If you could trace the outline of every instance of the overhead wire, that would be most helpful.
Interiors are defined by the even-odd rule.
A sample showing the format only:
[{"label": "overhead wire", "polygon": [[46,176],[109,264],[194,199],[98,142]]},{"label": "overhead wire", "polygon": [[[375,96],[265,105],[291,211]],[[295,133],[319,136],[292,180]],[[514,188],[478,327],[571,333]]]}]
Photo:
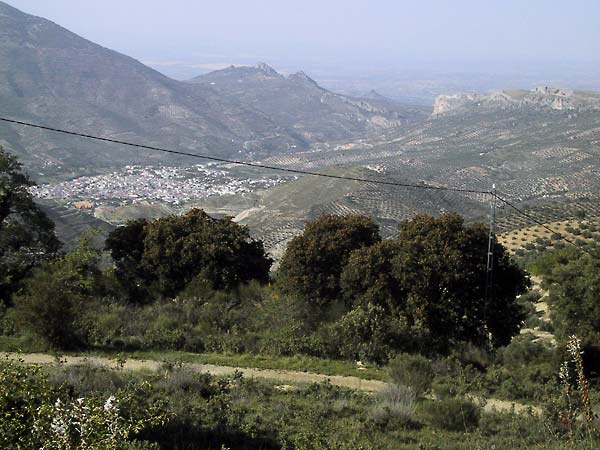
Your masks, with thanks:
[{"label": "overhead wire", "polygon": [[0,121],[79,137],[99,141],[112,143],[154,151],[207,160],[212,161],[258,168],[304,175],[368,183],[400,187],[468,193],[476,194],[493,195],[490,191],[471,189],[454,188],[442,186],[436,186],[405,183],[373,179],[329,174],[275,166],[238,160],[223,158],[188,152],[135,143],[91,135],[27,122],[0,117]]},{"label": "overhead wire", "polygon": [[567,237],[553,229],[499,195],[494,191],[490,191],[418,184],[405,183],[373,179],[338,175],[282,167],[206,155],[129,142],[82,133],[8,118],[0,116],[0,121],[68,135],[97,141],[110,143],[159,152],[201,159],[205,160],[270,170],[332,179],[336,179],[391,186],[419,189],[489,195],[495,198],[538,225],[551,232],[560,235],[561,239],[591,256],[593,254]]}]

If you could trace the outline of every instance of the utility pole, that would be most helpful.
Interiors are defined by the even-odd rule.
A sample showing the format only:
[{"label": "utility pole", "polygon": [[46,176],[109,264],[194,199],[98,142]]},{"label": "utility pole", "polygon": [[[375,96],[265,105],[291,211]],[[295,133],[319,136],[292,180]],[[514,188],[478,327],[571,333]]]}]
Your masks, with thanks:
[{"label": "utility pole", "polygon": [[493,184],[491,193],[492,197],[488,243],[488,245],[486,275],[485,298],[484,309],[484,315],[487,316],[487,307],[489,300],[493,299],[494,287],[494,249],[495,239],[496,217],[497,197],[495,184]]}]

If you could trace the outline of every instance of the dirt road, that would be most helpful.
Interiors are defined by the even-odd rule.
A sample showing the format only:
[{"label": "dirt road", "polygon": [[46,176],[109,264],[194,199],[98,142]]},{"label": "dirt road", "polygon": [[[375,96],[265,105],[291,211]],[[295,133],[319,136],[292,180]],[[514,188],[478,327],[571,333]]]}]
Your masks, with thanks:
[{"label": "dirt road", "polygon": [[[327,375],[305,372],[264,369],[246,368],[205,364],[185,364],[189,369],[202,373],[209,373],[215,375],[230,375],[237,371],[249,378],[262,378],[294,383],[308,383],[329,381],[334,385],[367,392],[378,392],[386,386],[385,382],[374,380],[366,380],[356,377]],[[59,359],[66,365],[92,364],[115,369],[119,366],[115,360],[105,357],[66,356]],[[44,365],[57,364],[57,360],[54,356],[46,354],[3,354],[15,359],[20,359],[29,364],[40,364]],[[122,368],[126,370],[139,371],[143,370],[158,371],[162,363],[157,361],[149,360],[127,359]]]},{"label": "dirt road", "polygon": [[[189,369],[202,373],[208,373],[219,376],[232,374],[239,371],[246,377],[267,379],[295,384],[300,383],[309,383],[329,381],[333,385],[371,393],[375,393],[384,389],[387,384],[377,380],[366,380],[351,376],[335,376],[306,372],[264,369],[246,368],[205,364],[185,364]],[[488,412],[494,411],[505,411],[526,412],[530,407],[534,414],[541,415],[541,409],[518,403],[495,399],[488,399],[485,403],[474,397],[475,402],[483,403],[483,409]],[[97,356],[64,356],[60,358],[61,364],[70,365],[90,364],[113,369],[119,368],[119,363],[114,359]],[[57,358],[51,355],[37,353],[27,354],[5,353],[1,357],[7,356],[11,359],[20,360],[27,364],[51,365],[58,364]],[[123,364],[122,369],[136,371],[151,371],[155,372],[161,369],[162,362],[150,360],[128,359]]]}]

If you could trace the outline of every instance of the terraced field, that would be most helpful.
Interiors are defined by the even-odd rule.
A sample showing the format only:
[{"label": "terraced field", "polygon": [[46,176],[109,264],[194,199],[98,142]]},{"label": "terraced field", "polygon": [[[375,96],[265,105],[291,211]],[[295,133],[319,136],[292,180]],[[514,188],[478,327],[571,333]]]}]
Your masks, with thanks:
[{"label": "terraced field", "polygon": [[98,230],[99,234],[94,237],[94,242],[98,242],[98,245],[103,246],[103,241],[114,226],[101,220],[95,218],[91,214],[75,209],[66,208],[51,200],[46,200],[38,202],[45,213],[54,221],[58,238],[68,247],[78,240],[82,235],[91,230]]},{"label": "terraced field", "polygon": [[592,244],[596,244],[600,243],[600,219],[582,221],[570,220],[546,223],[545,225],[555,231],[553,232],[544,227],[537,225],[512,230],[498,235],[498,241],[506,247],[510,252],[515,253],[521,249],[526,250],[532,250],[553,249],[559,246],[564,246],[564,238],[579,245]]},{"label": "terraced field", "polygon": [[[499,195],[529,212],[529,218],[505,208],[499,211],[499,228],[501,232],[532,226],[536,221],[555,222],[576,218],[582,210],[589,217],[600,217],[600,113],[596,111],[560,111],[536,108],[484,109],[449,115],[435,116],[401,130],[395,130],[373,139],[356,141],[346,145],[316,146],[309,151],[264,159],[265,163],[302,170],[325,171],[371,179],[465,189],[490,190],[496,185]],[[489,195],[434,191],[378,185],[374,183],[349,183],[309,177],[304,177],[280,189],[273,189],[258,199],[259,212],[250,213],[242,220],[269,243],[276,242],[283,237],[276,231],[285,226],[288,234],[302,229],[296,225],[323,212],[341,214],[353,212],[371,215],[380,225],[385,236],[394,235],[399,222],[420,213],[437,214],[455,210],[472,220],[488,221],[491,199]]]}]

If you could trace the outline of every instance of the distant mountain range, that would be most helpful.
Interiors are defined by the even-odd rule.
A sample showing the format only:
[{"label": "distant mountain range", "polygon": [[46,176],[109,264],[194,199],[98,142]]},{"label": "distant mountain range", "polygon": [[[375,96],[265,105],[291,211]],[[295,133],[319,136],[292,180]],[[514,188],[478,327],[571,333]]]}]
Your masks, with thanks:
[{"label": "distant mountain range", "polygon": [[600,111],[600,92],[576,91],[552,87],[540,87],[530,90],[506,90],[498,91],[487,94],[464,93],[438,96],[435,101],[433,115],[453,113],[469,113],[475,110],[492,110],[515,109],[570,111],[576,112],[587,111]]},{"label": "distant mountain range", "polygon": [[[360,99],[347,97],[326,91],[302,72],[285,78],[264,63],[254,67],[233,67],[198,77],[188,82],[173,80],[131,58],[90,42],[45,19],[28,15],[0,1],[0,114],[11,117],[118,139],[190,150],[217,156],[243,155],[244,159],[308,149],[315,143],[349,140],[403,124],[424,116],[426,111],[421,108],[403,107],[381,99]],[[166,161],[164,155],[138,154],[116,146],[99,145],[54,134],[2,124],[0,128],[0,143],[18,154],[33,171],[58,175],[86,173],[101,167],[115,167],[126,163]]]}]

